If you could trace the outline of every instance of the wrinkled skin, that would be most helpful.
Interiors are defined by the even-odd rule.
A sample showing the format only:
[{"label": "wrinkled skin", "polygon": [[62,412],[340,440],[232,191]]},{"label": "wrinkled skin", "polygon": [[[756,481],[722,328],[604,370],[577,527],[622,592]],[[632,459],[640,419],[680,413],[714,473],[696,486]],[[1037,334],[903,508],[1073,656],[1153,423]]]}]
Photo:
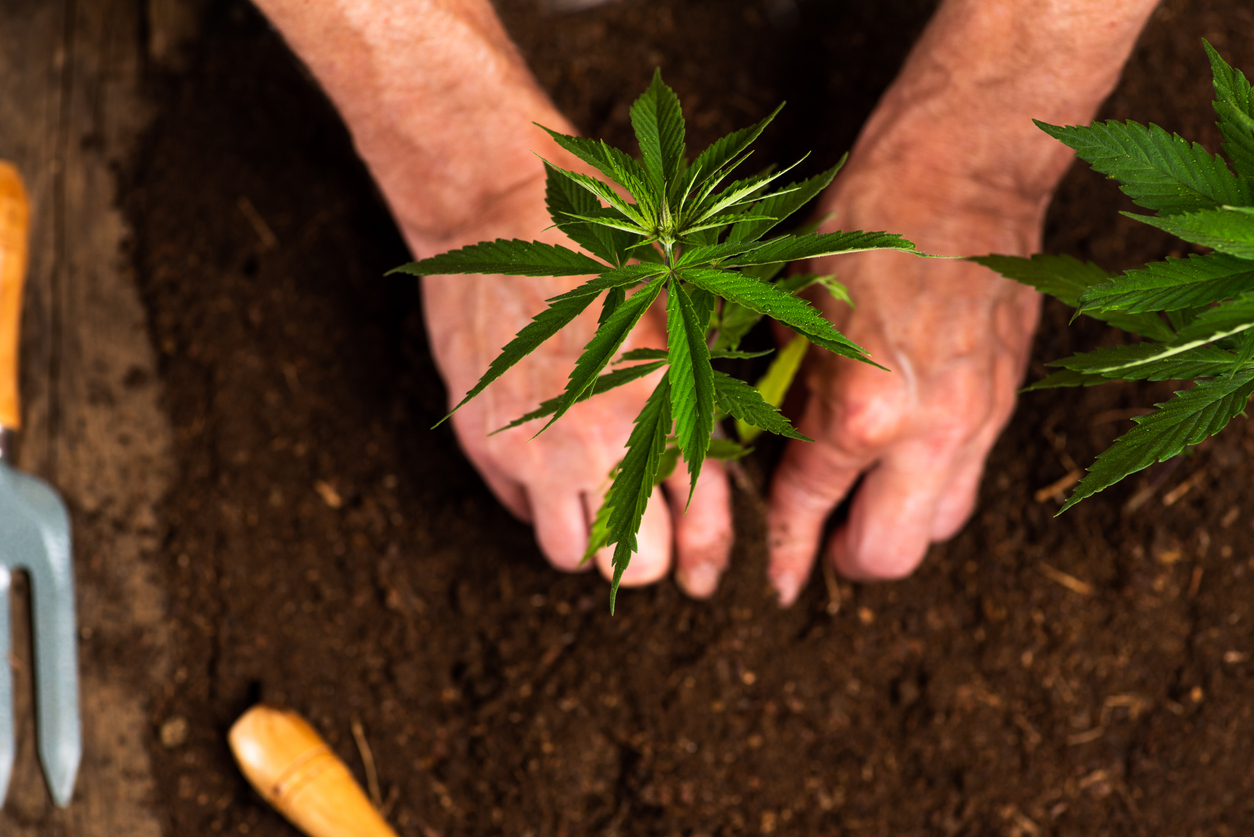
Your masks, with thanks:
[{"label": "wrinkled skin", "polygon": [[[915,259],[895,253],[838,257],[810,268],[839,273],[859,306],[852,314],[821,298],[823,308],[892,373],[814,353],[804,374],[809,398],[799,426],[816,444],[790,443],[771,487],[771,577],[785,605],[795,600],[821,547],[853,579],[899,578],[918,566],[930,542],[951,536],[970,515],[985,456],[1012,409],[1038,307],[1033,294],[967,263]],[[840,228],[901,232],[930,252],[947,254],[1028,253],[1038,246],[1041,217],[1071,154],[1031,126],[1032,117],[1063,124],[1088,121],[1110,90],[1156,0],[945,0],[864,129],[847,167],[821,202]],[[499,237],[561,241],[543,210],[543,170],[536,153],[568,169],[574,164],[533,123],[573,132],[533,79],[486,0],[256,0],[334,100],[416,257]],[[530,426],[489,438],[484,435],[557,394],[596,321],[594,310],[463,408],[453,420],[459,441],[494,493],[518,516],[535,524],[539,546],[556,567],[576,569],[605,482],[653,381],[643,381],[580,404],[536,440]],[[453,404],[474,384],[498,352],[551,297],[578,281],[456,276],[423,279],[429,335]],[[677,581],[694,597],[709,596],[726,566],[732,538],[726,475],[710,462],[685,513],[686,477],[681,473],[651,500],[625,584],[646,584],[666,576],[674,559]],[[848,522],[825,547],[818,540],[826,517],[864,473]],[[665,345],[660,311],[653,311],[627,346]],[[609,574],[607,555],[596,561]]]}]

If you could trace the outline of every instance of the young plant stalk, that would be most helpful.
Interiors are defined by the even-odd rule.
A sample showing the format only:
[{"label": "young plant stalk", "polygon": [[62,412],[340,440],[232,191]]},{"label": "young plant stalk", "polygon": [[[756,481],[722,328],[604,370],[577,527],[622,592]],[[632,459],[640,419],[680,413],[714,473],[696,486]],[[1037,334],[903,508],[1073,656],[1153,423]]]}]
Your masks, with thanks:
[{"label": "young plant stalk", "polygon": [[1122,190],[1138,205],[1156,214],[1124,214],[1212,251],[1148,264],[1117,276],[1093,264],[1062,256],[1037,255],[1029,259],[995,255],[973,259],[1007,276],[1053,296],[1085,314],[1142,337],[1140,342],[1099,349],[1050,363],[1058,370],[1027,390],[1064,386],[1088,386],[1113,380],[1142,381],[1187,380],[1195,384],[1149,414],[1134,419],[1137,425],[1100,454],[1058,513],[1152,464],[1175,456],[1215,434],[1244,411],[1254,387],[1254,94],[1244,74],[1231,68],[1207,42],[1224,153],[1214,154],[1154,125],[1115,121],[1063,128],[1038,122],[1038,126],[1076,151],[1094,169],[1120,182]]},{"label": "young plant stalk", "polygon": [[[547,206],[554,224],[583,250],[519,240],[484,242],[396,268],[415,275],[472,274],[523,276],[590,276],[579,287],[558,296],[508,343],[454,412],[600,299],[600,324],[573,368],[565,390],[501,430],[548,418],[541,432],[585,398],[666,369],[637,418],[594,524],[586,558],[605,546],[614,546],[610,607],[613,612],[618,584],[634,552],[645,507],[655,487],[672,472],[681,456],[690,473],[690,497],[706,458],[737,458],[747,451],[741,444],[713,437],[716,423],[728,415],[744,426],[805,440],[758,388],[712,368],[714,359],[752,356],[739,351],[740,340],[763,315],[772,317],[818,347],[871,364],[864,350],[846,338],[798,293],[818,280],[839,296],[845,293],[832,277],[779,276],[787,262],[882,248],[916,253],[915,246],[896,234],[857,231],[764,236],[817,195],[831,181],[840,165],[809,179],[778,185],[787,170],[728,181],[779,109],[758,124],[730,134],[688,160],[680,101],[658,74],[630,111],[640,153],[637,159],[600,141],[549,132],[559,145],[599,171],[605,180],[547,165]],[[665,295],[667,347],[619,352],[645,312]]]}]

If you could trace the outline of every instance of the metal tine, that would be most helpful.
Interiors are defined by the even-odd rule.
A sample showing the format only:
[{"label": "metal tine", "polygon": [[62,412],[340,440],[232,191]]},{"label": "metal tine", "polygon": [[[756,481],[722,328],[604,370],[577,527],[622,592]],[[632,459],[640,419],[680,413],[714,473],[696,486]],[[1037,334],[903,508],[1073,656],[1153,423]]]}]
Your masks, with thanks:
[{"label": "metal tine", "polygon": [[37,736],[38,748],[51,796],[58,807],[66,807],[72,795],[82,753],[79,701],[73,571],[67,512],[56,494],[48,492],[38,499],[50,507],[44,509],[43,520],[50,520],[55,513],[66,522],[61,526],[43,526],[44,549],[34,553],[27,567],[31,580],[33,643],[37,698]]},{"label": "metal tine", "polygon": [[[3,574],[3,589],[0,593],[1,647],[10,649],[8,599],[11,571],[24,568],[30,577],[36,698],[37,746],[51,797],[57,806],[66,808],[72,795],[82,753],[79,706],[72,556],[66,508],[57,495],[41,480],[0,467],[0,488],[10,502],[0,506],[0,529],[7,537],[0,545],[0,570]],[[11,672],[6,664],[0,677],[0,748],[7,748],[8,755],[0,751],[6,784],[12,765],[14,723]]]},{"label": "metal tine", "polygon": [[0,805],[2,805],[7,793],[15,758],[15,725],[12,674],[12,669],[9,659],[11,652],[10,613],[10,600],[11,573],[8,567],[0,565],[0,652],[5,656],[0,661]]}]

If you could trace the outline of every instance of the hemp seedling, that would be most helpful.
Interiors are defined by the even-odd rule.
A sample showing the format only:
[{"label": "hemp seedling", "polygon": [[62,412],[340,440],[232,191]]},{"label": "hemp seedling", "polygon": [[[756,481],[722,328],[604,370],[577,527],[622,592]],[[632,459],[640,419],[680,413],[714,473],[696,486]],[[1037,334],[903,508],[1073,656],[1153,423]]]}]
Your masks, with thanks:
[{"label": "hemp seedling", "polygon": [[1009,277],[1048,293],[1083,313],[1143,337],[1143,342],[1100,349],[1050,363],[1062,369],[1031,386],[1027,390],[1064,386],[1087,386],[1114,380],[1192,380],[1195,385],[1161,404],[1099,456],[1060,511],[1150,465],[1165,460],[1219,432],[1245,408],[1254,386],[1254,95],[1245,75],[1229,66],[1208,43],[1224,155],[1215,155],[1157,126],[1112,122],[1062,128],[1038,122],[1039,127],[1069,146],[1098,171],[1118,181],[1134,202],[1157,215],[1123,214],[1213,250],[1208,254],[1166,259],[1116,276],[1095,265],[1062,256],[1037,255],[1029,259],[995,255],[973,259]]},{"label": "hemp seedling", "polygon": [[[548,131],[559,145],[599,171],[630,196],[625,198],[609,182],[547,164],[547,207],[554,224],[586,252],[543,243],[501,239],[470,246],[397,268],[412,274],[500,274],[516,276],[591,276],[576,289],[558,296],[509,342],[454,411],[601,298],[599,326],[570,373],[566,390],[501,430],[549,417],[541,432],[585,398],[666,369],[638,417],[595,522],[585,560],[603,546],[614,545],[611,613],[621,576],[634,552],[645,506],[655,486],[671,474],[681,456],[688,466],[692,491],[706,457],[734,458],[746,452],[742,444],[712,437],[716,422],[728,415],[747,426],[805,440],[756,387],[713,368],[712,359],[756,357],[738,350],[741,339],[763,315],[772,317],[817,346],[859,361],[870,362],[864,350],[845,337],[797,292],[820,281],[839,296],[845,293],[832,277],[799,275],[777,278],[788,261],[881,248],[915,252],[914,245],[897,235],[859,231],[762,237],[818,194],[831,181],[840,165],[809,179],[768,191],[787,171],[769,172],[723,184],[750,153],[749,148],[779,111],[759,123],[718,140],[690,162],[686,157],[685,126],[678,99],[658,74],[629,112],[641,153],[637,159],[602,142]],[[667,348],[618,352],[627,336],[665,291]],[[611,363],[628,365],[604,372]]]}]

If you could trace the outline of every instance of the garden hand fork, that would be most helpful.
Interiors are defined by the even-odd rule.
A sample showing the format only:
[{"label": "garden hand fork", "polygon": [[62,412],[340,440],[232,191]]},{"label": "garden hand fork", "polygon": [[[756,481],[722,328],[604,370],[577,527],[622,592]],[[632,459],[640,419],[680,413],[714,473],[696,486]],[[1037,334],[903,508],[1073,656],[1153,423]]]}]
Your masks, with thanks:
[{"label": "garden hand fork", "polygon": [[[21,180],[13,166],[0,161],[0,655],[10,653],[9,592],[12,570],[27,570],[32,593],[34,663],[37,699],[38,749],[52,798],[58,806],[65,807],[71,798],[81,757],[81,737],[78,698],[75,619],[69,522],[66,508],[56,493],[45,483],[10,467],[12,433],[19,425],[17,352],[22,292],[25,276],[29,207]],[[6,793],[15,755],[12,674],[8,660],[0,656],[0,805]]]}]

